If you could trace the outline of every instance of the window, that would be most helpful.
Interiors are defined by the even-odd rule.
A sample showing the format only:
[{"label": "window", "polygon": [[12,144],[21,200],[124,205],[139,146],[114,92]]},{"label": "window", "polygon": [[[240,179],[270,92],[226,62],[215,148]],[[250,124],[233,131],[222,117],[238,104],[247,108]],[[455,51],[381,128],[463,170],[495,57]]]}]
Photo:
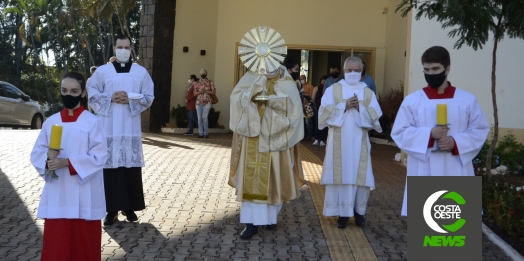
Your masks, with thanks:
[{"label": "window", "polygon": [[7,85],[3,85],[4,87],[4,96],[9,98],[16,99],[22,99],[22,93],[17,89],[11,86]]}]

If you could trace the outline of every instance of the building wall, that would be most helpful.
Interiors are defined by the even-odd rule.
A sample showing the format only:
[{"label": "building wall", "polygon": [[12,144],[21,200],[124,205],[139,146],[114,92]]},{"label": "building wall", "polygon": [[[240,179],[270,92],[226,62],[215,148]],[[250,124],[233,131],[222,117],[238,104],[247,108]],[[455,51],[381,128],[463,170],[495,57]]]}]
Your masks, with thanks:
[{"label": "building wall", "polygon": [[[178,103],[183,107],[187,89],[189,85],[187,81],[190,75],[195,74],[200,79],[199,71],[203,68],[207,69],[209,78],[216,82],[215,71],[216,47],[218,5],[218,1],[198,0],[178,0],[176,3],[176,12],[173,49],[173,59],[171,89],[171,107],[176,107]],[[189,52],[183,53],[183,46],[189,47]],[[223,96],[219,94],[220,104],[228,103],[221,99]],[[200,50],[206,50],[205,56],[200,56]],[[218,84],[219,89],[221,84]]]},{"label": "building wall", "polygon": [[[457,39],[450,39],[447,35],[451,29],[442,29],[440,24],[433,20],[431,21],[423,17],[419,21],[411,20],[411,39],[408,44],[411,51],[408,73],[409,77],[408,84],[408,94],[427,86],[422,71],[423,70],[420,60],[422,53],[431,46],[439,45],[447,48],[451,56],[451,70],[447,79],[455,86],[463,89],[474,94],[479,102],[489,122],[493,125],[493,111],[491,91],[491,70],[493,43],[491,39],[484,46],[482,50],[475,51],[467,45],[458,50],[452,49]],[[498,45],[497,64],[497,97],[499,121],[499,127],[505,131],[510,130],[518,137],[520,141],[524,143],[524,118],[521,112],[522,97],[524,97],[524,75],[521,71],[524,66],[524,60],[514,58],[524,56],[524,40],[516,39],[511,39],[507,37]]]},{"label": "building wall", "polygon": [[326,46],[345,47],[371,47],[377,49],[375,72],[375,80],[380,91],[384,81],[384,69],[386,34],[386,15],[382,13],[387,5],[387,0],[369,0],[364,2],[356,0],[288,0],[284,1],[278,0],[255,1],[251,0],[219,0],[216,45],[216,73],[215,78],[218,90],[219,103],[213,106],[222,112],[219,122],[228,127],[229,113],[229,95],[235,84],[234,79],[235,53],[236,55],[235,45],[247,31],[255,27],[264,25],[275,29],[283,36],[288,45]]},{"label": "building wall", "polygon": [[383,85],[385,90],[398,87],[400,81],[404,82],[407,51],[406,47],[407,39],[408,21],[410,17],[403,18],[400,14],[400,12],[395,13],[396,6],[401,3],[401,0],[388,0],[387,22],[386,29],[386,53],[384,70],[385,70],[384,82]]}]

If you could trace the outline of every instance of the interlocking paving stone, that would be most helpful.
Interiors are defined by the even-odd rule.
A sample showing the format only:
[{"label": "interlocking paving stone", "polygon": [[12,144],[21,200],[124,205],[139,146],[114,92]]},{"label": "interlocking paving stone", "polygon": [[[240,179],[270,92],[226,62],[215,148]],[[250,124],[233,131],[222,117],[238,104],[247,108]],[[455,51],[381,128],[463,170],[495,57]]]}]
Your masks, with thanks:
[{"label": "interlocking paving stone", "polygon": [[[212,134],[208,140],[178,135],[144,134],[143,140],[146,166],[143,170],[144,191],[147,209],[137,212],[140,221],[134,223],[126,222],[122,215],[113,226],[102,228],[101,260],[331,260],[325,236],[313,202],[309,186],[301,187],[302,196],[289,204],[285,204],[279,216],[277,231],[262,230],[249,241],[238,239],[243,227],[239,222],[239,203],[235,201],[234,190],[227,185],[229,169],[231,134]],[[0,130],[0,214],[0,260],[39,260],[42,244],[43,220],[35,219],[43,182],[29,162],[29,155],[39,131],[27,130]],[[405,167],[392,160],[396,152],[393,148],[373,144],[372,154],[377,189],[371,193],[367,216],[368,224],[363,231],[379,260],[407,260],[407,219],[398,217],[405,179]],[[497,247],[483,237],[484,260],[509,260]],[[322,160],[324,147],[313,147],[308,140],[301,143]]]}]

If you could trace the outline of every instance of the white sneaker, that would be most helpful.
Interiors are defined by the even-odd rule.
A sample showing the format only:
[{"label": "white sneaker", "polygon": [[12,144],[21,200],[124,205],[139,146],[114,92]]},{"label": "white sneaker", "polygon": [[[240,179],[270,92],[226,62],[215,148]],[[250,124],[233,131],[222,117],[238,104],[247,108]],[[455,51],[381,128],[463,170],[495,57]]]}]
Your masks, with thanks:
[{"label": "white sneaker", "polygon": [[315,140],[313,144],[311,145],[315,146],[319,144],[318,140]]},{"label": "white sneaker", "polygon": [[321,147],[327,145],[322,141],[320,141],[320,145]]}]

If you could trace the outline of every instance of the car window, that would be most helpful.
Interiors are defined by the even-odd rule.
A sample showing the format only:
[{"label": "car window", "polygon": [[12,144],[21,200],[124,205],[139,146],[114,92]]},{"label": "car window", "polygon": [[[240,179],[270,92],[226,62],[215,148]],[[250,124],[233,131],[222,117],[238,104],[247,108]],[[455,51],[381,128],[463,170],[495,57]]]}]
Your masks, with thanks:
[{"label": "car window", "polygon": [[18,90],[13,87],[8,85],[4,85],[4,91],[5,97],[16,99],[21,99],[22,97],[22,93]]}]

